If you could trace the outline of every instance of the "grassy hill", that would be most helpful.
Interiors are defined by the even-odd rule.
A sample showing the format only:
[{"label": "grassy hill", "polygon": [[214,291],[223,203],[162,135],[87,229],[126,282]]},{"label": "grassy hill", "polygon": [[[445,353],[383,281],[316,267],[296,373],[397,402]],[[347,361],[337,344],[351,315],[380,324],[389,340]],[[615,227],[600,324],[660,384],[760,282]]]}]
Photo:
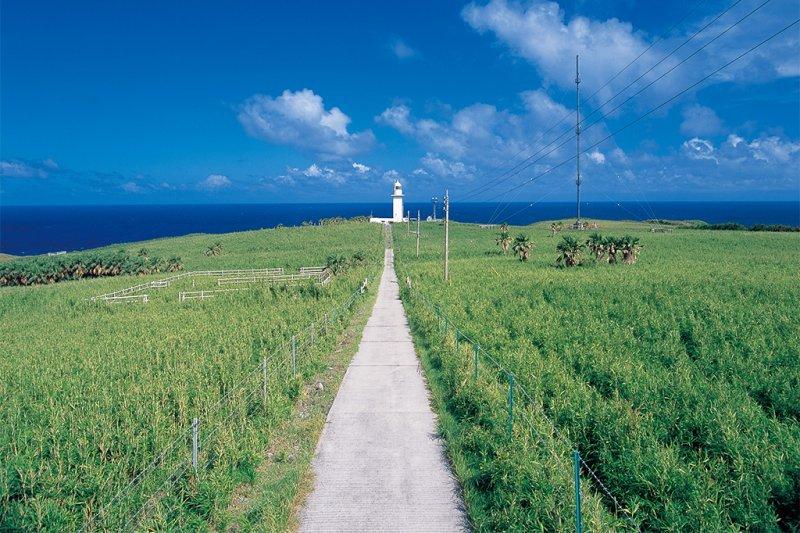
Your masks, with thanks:
[{"label": "grassy hill", "polygon": [[[548,222],[510,230],[512,237],[525,232],[535,246],[527,263],[501,253],[494,240],[499,229],[453,223],[451,230],[451,283],[442,282],[443,227],[432,223],[423,224],[420,257],[415,258],[415,236],[396,230],[394,239],[400,279],[410,278],[413,288],[403,294],[418,345],[436,393],[451,456],[464,487],[471,518],[478,530],[563,530],[573,523],[572,447],[578,448],[584,461],[584,522],[594,530],[622,529],[715,531],[737,529],[765,531],[800,528],[800,324],[797,264],[800,234],[675,229],[672,233],[650,233],[648,225],[624,222],[601,222],[599,233],[639,236],[644,247],[636,265],[587,262],[581,267],[556,268],[556,245],[566,231],[551,237]],[[512,437],[508,433],[508,374],[514,374],[517,388]],[[475,375],[473,343],[483,348]],[[583,242],[591,231],[570,233]]]},{"label": "grassy hill", "polygon": [[[378,274],[385,244],[379,227],[364,222],[318,227],[286,228],[221,235],[196,235],[124,245],[132,253],[144,247],[151,254],[166,257],[179,254],[185,270],[282,267],[295,272],[299,267],[324,265],[329,254],[364,257],[322,286],[307,281],[296,285],[264,284],[251,290],[221,294],[204,301],[178,302],[178,291],[214,287],[216,279],[184,278],[170,287],[149,289],[149,303],[112,304],[88,301],[89,297],[169,275],[121,276],[0,289],[0,354],[0,529],[38,530],[117,529],[128,523],[144,528],[204,528],[221,521],[235,487],[251,481],[271,442],[269,434],[289,417],[305,380],[328,367],[324,360],[349,322],[355,308],[340,308],[366,277]],[[200,417],[200,470],[197,478],[192,474],[190,425],[194,417]],[[269,356],[268,404],[262,404],[260,362]],[[298,375],[292,375],[288,339],[298,333]],[[207,247],[218,240],[223,245],[218,256],[206,256]],[[291,501],[292,486],[285,486],[283,497]],[[162,460],[154,466],[150,463],[163,451]],[[292,510],[286,506],[281,511],[284,520]],[[329,316],[327,332],[320,329]]]}]

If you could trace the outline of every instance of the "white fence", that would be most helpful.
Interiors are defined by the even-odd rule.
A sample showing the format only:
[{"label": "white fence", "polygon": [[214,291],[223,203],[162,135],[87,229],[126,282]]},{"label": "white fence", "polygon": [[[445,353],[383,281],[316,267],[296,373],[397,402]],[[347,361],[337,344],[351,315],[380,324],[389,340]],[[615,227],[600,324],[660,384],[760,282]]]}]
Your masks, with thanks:
[{"label": "white fence", "polygon": [[303,272],[296,274],[268,275],[261,275],[243,276],[224,278],[217,279],[218,286],[233,284],[267,282],[291,282],[309,279],[316,279],[320,284],[325,276],[325,271],[313,271],[309,272]]},{"label": "white fence", "polygon": [[[218,285],[260,282],[290,282],[305,279],[317,278],[319,283],[324,284],[330,281],[331,273],[326,267],[300,267],[300,273],[285,274],[282,267],[275,268],[204,270],[183,272],[158,280],[143,283],[119,290],[89,298],[93,301],[101,300],[108,302],[139,301],[145,303],[149,301],[146,294],[142,295],[128,296],[143,290],[168,287],[175,281],[182,278],[207,276],[223,278],[218,280]],[[216,292],[226,292],[217,290],[215,291],[187,291],[179,294],[179,301],[196,298],[202,299],[210,296],[182,296],[202,293],[212,295]]]},{"label": "white fence", "polygon": [[192,299],[201,299],[201,300],[213,297],[214,296],[219,293],[222,293],[238,291],[247,290],[246,288],[230,288],[228,289],[205,290],[197,291],[189,291],[179,292],[179,302],[181,302]]}]

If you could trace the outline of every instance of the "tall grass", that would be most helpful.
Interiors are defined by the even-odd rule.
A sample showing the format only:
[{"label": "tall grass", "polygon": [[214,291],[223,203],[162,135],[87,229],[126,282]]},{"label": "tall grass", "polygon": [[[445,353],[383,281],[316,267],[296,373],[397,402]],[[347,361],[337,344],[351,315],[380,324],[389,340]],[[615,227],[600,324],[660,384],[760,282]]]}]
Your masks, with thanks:
[{"label": "tall grass", "polygon": [[[310,283],[293,286],[261,285],[252,290],[219,295],[209,300],[178,303],[177,292],[189,287],[175,286],[151,292],[150,304],[111,304],[85,301],[91,296],[140,282],[128,276],[66,282],[48,286],[7,288],[0,291],[0,354],[0,505],[0,529],[49,530],[76,530],[84,526],[116,529],[155,497],[155,502],[140,519],[143,528],[206,528],[227,504],[235,484],[251,480],[266,444],[263,430],[287,416],[304,376],[320,370],[314,354],[331,347],[330,337],[315,346],[301,346],[298,377],[271,381],[269,408],[260,406],[258,365],[265,355],[286,366],[288,351],[277,352],[283,342],[343,302],[367,275],[377,274],[384,247],[378,226],[351,223],[328,227],[288,228],[215,236],[223,245],[219,256],[206,257],[207,235],[145,242],[152,255],[181,255],[187,269],[283,267],[290,270],[323,264],[328,253],[364,254],[366,260],[337,275],[331,283],[323,287]],[[168,493],[157,490],[179,466],[185,468],[190,451],[189,426],[193,417],[201,417],[201,457],[206,467],[198,478],[182,476]],[[115,494],[139,475],[160,451],[177,440],[177,444],[142,490],[111,504]],[[96,521],[100,508],[109,512],[109,521]],[[342,321],[332,324],[331,337],[345,326]],[[230,399],[219,409],[213,407],[227,394]],[[246,378],[246,388],[234,389]]]},{"label": "tall grass", "polygon": [[[800,411],[800,317],[795,310],[800,291],[794,265],[800,239],[796,234],[687,231],[650,235],[642,225],[609,222],[602,228],[639,235],[645,247],[638,264],[615,266],[593,264],[567,269],[555,269],[555,240],[544,223],[525,229],[536,245],[527,264],[499,254],[492,230],[454,223],[451,232],[451,284],[441,282],[441,226],[425,224],[420,259],[415,259],[415,240],[397,231],[395,242],[401,279],[409,275],[416,290],[438,304],[461,328],[509,369],[532,395],[533,402],[522,402],[535,414],[545,416],[579,448],[586,461],[642,528],[657,530],[779,529],[800,527]],[[442,361],[441,341],[427,326],[431,315],[406,291],[405,296],[418,341],[429,347],[431,366],[449,396],[446,403],[454,422],[450,436],[475,523],[487,531],[517,524],[558,529],[573,501],[545,483],[534,473],[538,467],[552,473],[553,487],[563,484],[565,450],[557,444],[528,446],[535,441],[523,439],[518,449],[502,441],[480,420],[483,404],[497,400],[496,381],[474,387]],[[470,357],[462,345],[456,369],[468,364]],[[546,436],[548,422],[542,419],[535,427]],[[610,500],[598,494],[609,512],[614,510]]]}]

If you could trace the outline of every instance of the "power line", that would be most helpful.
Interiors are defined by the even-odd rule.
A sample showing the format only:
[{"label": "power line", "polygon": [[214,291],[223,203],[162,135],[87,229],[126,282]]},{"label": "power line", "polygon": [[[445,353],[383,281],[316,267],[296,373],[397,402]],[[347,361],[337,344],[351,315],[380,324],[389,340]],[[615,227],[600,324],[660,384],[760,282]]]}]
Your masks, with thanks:
[{"label": "power line", "polygon": [[[793,26],[800,22],[800,17],[789,24],[758,43],[702,78],[646,112],[593,144],[584,149],[581,153],[585,153],[632,126],[707,80],[729,66],[783,33]],[[506,193],[516,190],[536,180],[569,162],[576,158],[574,155],[566,159],[551,167],[547,170],[520,183],[508,190]]]},{"label": "power line", "polygon": [[[698,35],[740,3],[743,0],[736,0],[724,10],[717,15],[709,22],[696,31],[689,37],[654,64],[650,68],[604,102],[593,111],[586,115],[581,121],[581,124],[607,104],[615,99],[634,84],[641,79],[691,41]],[[513,167],[514,171],[509,174],[503,179],[495,179],[484,185],[484,190],[474,194],[468,193],[465,199],[481,194],[501,183],[506,181],[552,152],[552,150],[537,158],[529,164],[522,165],[537,155],[567,134],[571,132],[572,128],[565,130],[555,138],[536,152]],[[664,74],[644,87],[643,89],[648,88],[661,79],[667,74],[718,38],[721,34],[701,47],[701,48]],[[563,116],[561,120],[549,128],[545,133],[546,134],[556,126],[562,123],[570,113],[568,112]],[[599,89],[589,97],[590,99],[598,93]],[[762,4],[753,11],[760,9],[765,4]],[[606,82],[601,88],[607,86],[609,82]],[[627,69],[633,62],[622,69]],[[619,71],[614,77],[618,76],[622,71]],[[744,19],[740,19],[734,26]],[[502,175],[497,178],[504,178]]]},{"label": "power line", "polygon": [[[636,57],[627,64],[590,95],[586,100],[590,100],[595,96],[603,89],[640,59],[658,43],[664,39],[663,35],[657,38]],[[467,191],[465,199],[480,194],[488,189],[472,194],[480,189],[484,188],[496,179],[500,178],[536,154],[534,154],[514,165],[488,182]],[[674,24],[663,33],[668,34],[686,20],[701,4],[705,3],[706,0],[699,0]],[[560,119],[555,122],[542,133],[538,137],[537,142],[543,139],[546,135],[570,116],[571,112],[567,111]],[[527,148],[523,146],[511,159],[515,159]],[[503,165],[499,165],[494,168],[498,169]]]}]

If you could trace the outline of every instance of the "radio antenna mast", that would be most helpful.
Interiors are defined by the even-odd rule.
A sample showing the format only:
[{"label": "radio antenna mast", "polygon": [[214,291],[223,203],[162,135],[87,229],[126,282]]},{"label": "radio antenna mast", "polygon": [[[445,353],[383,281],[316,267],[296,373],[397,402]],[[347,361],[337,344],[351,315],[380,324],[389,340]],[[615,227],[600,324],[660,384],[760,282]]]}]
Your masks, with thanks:
[{"label": "radio antenna mast", "polygon": [[581,183],[580,162],[580,135],[581,131],[580,122],[579,99],[579,86],[580,82],[579,71],[579,55],[576,55],[576,76],[575,80],[576,88],[576,126],[575,130],[576,134],[576,216],[575,229],[582,229],[582,224],[580,212],[580,187]]}]

